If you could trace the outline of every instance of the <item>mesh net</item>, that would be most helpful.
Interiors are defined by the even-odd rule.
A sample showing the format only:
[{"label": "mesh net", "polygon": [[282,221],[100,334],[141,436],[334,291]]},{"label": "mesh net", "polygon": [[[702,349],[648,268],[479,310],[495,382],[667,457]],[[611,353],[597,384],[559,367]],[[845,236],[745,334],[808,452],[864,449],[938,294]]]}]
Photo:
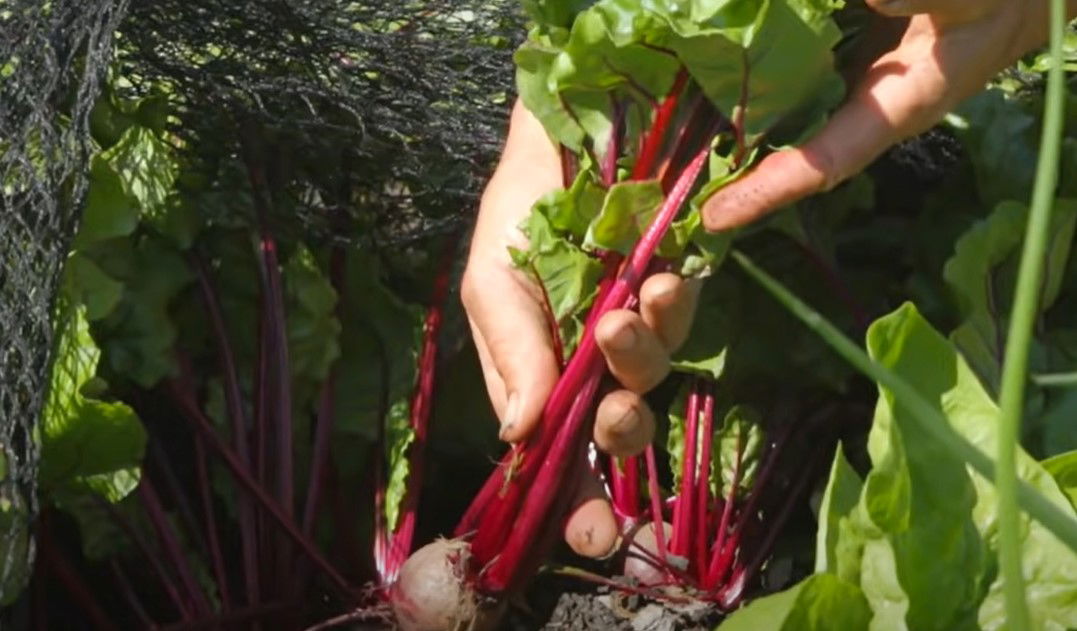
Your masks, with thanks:
[{"label": "mesh net", "polygon": [[0,421],[0,506],[8,506],[0,516],[0,586],[22,579],[33,553],[28,534],[36,512],[34,422],[42,406],[53,334],[50,319],[62,265],[74,233],[87,184],[87,164],[95,148],[91,132],[94,103],[107,96],[158,97],[168,104],[162,124],[171,128],[192,165],[206,165],[223,202],[204,209],[221,221],[253,222],[252,204],[234,193],[248,189],[216,167],[223,162],[239,162],[234,178],[257,174],[278,231],[295,230],[305,239],[332,239],[354,245],[397,246],[458,229],[466,221],[500,143],[512,89],[511,52],[524,32],[516,1],[444,0],[265,0],[239,3],[226,0],[0,0]]},{"label": "mesh net", "polygon": [[37,507],[35,481],[38,454],[33,432],[35,418],[42,406],[52,334],[49,315],[62,266],[77,219],[77,209],[87,186],[86,163],[90,149],[87,119],[97,96],[101,74],[111,58],[113,34],[124,11],[125,0],[54,1],[4,0],[0,2],[0,475],[0,586],[19,583],[34,554],[28,535]]},{"label": "mesh net", "polygon": [[[119,53],[121,71],[135,97],[166,90],[180,120],[173,131],[187,142],[193,157],[214,163],[223,155],[241,155],[253,170],[263,172],[278,219],[298,218],[307,239],[323,236],[382,245],[399,243],[454,229],[470,215],[461,212],[475,196],[500,140],[512,78],[510,55],[523,31],[514,1],[424,0],[410,2],[280,1],[233,3],[217,0],[134,2],[123,27]],[[231,215],[250,213],[239,205],[226,211]]]}]

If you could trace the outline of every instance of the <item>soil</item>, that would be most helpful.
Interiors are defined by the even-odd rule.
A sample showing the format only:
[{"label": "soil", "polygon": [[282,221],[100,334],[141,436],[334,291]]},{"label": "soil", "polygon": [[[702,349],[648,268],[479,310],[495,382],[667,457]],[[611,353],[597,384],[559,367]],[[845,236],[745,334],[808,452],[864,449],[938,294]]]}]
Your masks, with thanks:
[{"label": "soil", "polygon": [[504,631],[697,631],[713,629],[722,617],[712,605],[700,602],[685,604],[660,602],[635,594],[604,586],[589,585],[576,579],[548,575],[538,579],[529,591],[527,602],[514,602],[502,626]]},{"label": "soil", "polygon": [[699,631],[713,628],[719,616],[711,606],[703,603],[694,603],[690,605],[677,605],[646,601],[636,595],[609,594],[563,593],[559,599],[549,621],[542,627],[543,631],[606,629],[621,631]]}]

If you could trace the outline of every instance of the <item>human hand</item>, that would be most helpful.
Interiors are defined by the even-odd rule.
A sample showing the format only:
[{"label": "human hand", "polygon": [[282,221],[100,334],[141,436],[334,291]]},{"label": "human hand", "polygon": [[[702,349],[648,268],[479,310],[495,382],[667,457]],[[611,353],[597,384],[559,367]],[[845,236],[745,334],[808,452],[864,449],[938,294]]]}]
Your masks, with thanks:
[{"label": "human hand", "polygon": [[[502,424],[500,438],[519,443],[534,430],[560,372],[554,352],[540,290],[529,276],[514,268],[506,250],[510,244],[522,248],[527,241],[518,228],[539,196],[562,187],[560,157],[539,122],[517,103],[500,163],[485,191],[460,292],[469,319],[491,401]],[[595,337],[610,370],[623,388],[607,394],[598,404],[593,440],[602,451],[622,457],[639,453],[653,438],[656,418],[640,396],[661,382],[669,372],[670,352],[682,344],[689,331],[700,286],[699,281],[686,281],[674,274],[658,274],[648,279],[641,288],[639,313],[623,309],[606,314],[596,326]],[[577,554],[599,558],[611,552],[619,534],[611,507],[599,480],[589,476],[582,484],[565,528],[565,539]]]},{"label": "human hand", "polygon": [[[811,194],[829,190],[869,165],[891,145],[927,130],[964,99],[980,91],[992,76],[1047,39],[1048,0],[865,0],[875,11],[891,18],[909,18],[898,44],[871,63],[847,102],[833,116],[825,127],[802,147],[775,152],[763,160],[752,172],[715,194],[703,207],[704,226],[712,232],[741,226]],[[1068,0],[1069,16],[1077,15],[1077,0]]]}]

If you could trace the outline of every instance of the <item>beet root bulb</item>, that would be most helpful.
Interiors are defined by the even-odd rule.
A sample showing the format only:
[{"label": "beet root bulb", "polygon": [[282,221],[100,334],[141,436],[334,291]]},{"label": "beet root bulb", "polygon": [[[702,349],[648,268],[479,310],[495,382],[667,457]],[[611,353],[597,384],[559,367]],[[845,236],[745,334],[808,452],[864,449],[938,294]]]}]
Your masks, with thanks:
[{"label": "beet root bulb", "polygon": [[501,609],[481,606],[479,599],[468,581],[468,569],[470,558],[470,545],[464,541],[440,539],[419,549],[403,565],[398,579],[391,589],[391,600],[398,627],[401,631],[479,631],[494,627]]},{"label": "beet root bulb", "polygon": [[[649,522],[640,526],[633,532],[627,536],[624,545],[625,554],[624,565],[624,575],[637,579],[640,585],[651,587],[660,585],[667,582],[668,578],[659,561],[661,557],[657,542],[654,522]],[[664,538],[668,545],[669,538],[672,532],[672,526],[666,522],[663,527]]]}]

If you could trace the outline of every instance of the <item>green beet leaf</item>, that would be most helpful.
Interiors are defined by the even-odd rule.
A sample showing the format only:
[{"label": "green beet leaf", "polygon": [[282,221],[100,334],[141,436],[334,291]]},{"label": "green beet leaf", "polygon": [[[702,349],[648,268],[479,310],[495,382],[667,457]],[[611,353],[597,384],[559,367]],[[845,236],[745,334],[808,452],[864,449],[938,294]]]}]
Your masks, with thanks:
[{"label": "green beet leaf", "polygon": [[340,334],[341,355],[337,365],[337,386],[334,400],[336,417],[333,450],[345,479],[358,481],[366,471],[363,459],[355,457],[384,434],[384,456],[387,469],[385,515],[390,528],[396,525],[409,471],[406,453],[414,438],[409,425],[411,397],[417,375],[417,356],[421,340],[423,316],[422,310],[403,302],[382,284],[376,258],[353,251],[346,260],[341,320],[344,326]]},{"label": "green beet leaf", "polygon": [[104,154],[97,154],[91,159],[89,185],[86,204],[75,245],[80,248],[90,243],[131,234],[138,225],[139,211],[137,200],[132,199],[125,191],[120,177],[110,165]]},{"label": "green beet leaf", "polygon": [[1029,112],[1027,106],[1000,90],[987,90],[962,103],[954,113],[948,116],[947,121],[965,146],[973,165],[977,187],[982,202],[989,207],[1006,200],[1029,200],[1037,161],[1038,129],[1037,116]]},{"label": "green beet leaf", "polygon": [[584,168],[569,188],[552,192],[540,199],[535,206],[535,213],[544,216],[548,221],[551,229],[577,243],[582,243],[592,222],[603,210],[606,193],[594,180],[592,173]]},{"label": "green beet leaf", "polygon": [[758,470],[765,440],[761,416],[758,411],[748,406],[738,405],[731,408],[713,437],[711,480],[711,492],[727,498],[731,493],[739,462],[739,480],[735,492],[738,497],[748,493],[754,484],[755,476]]},{"label": "green beet leaf", "polygon": [[39,482],[44,492],[62,506],[65,496],[78,496],[87,492],[96,493],[109,502],[118,502],[137,487],[146,440],[145,432],[135,412],[127,404],[102,401],[85,395],[86,386],[94,382],[101,353],[90,335],[84,307],[79,306],[62,309],[63,316],[45,405],[41,418],[41,460]]},{"label": "green beet leaf", "polygon": [[604,266],[571,240],[574,235],[557,231],[541,207],[537,207],[529,216],[523,230],[529,241],[528,251],[510,250],[516,266],[533,276],[542,289],[550,312],[557,325],[566,356],[575,349],[582,335],[584,314],[597,293],[597,286],[604,271]]},{"label": "green beet leaf", "polygon": [[421,310],[405,303],[382,284],[376,258],[359,253],[349,253],[345,267],[345,280],[341,300],[341,354],[338,365],[338,383],[349,385],[336,389],[335,406],[337,417],[336,432],[362,437],[366,442],[374,442],[378,434],[378,427],[388,410],[384,408],[409,397],[415,380],[417,355],[423,316]]},{"label": "green beet leaf", "polygon": [[138,239],[116,239],[94,245],[84,251],[106,275],[123,285],[123,296],[107,316],[95,323],[94,333],[112,370],[146,388],[152,387],[163,378],[176,373],[173,349],[178,332],[169,309],[177,296],[193,282],[193,275],[182,255],[164,238],[146,235]]},{"label": "green beet leaf", "polygon": [[90,183],[87,202],[76,243],[80,248],[98,241],[131,234],[141,220],[145,219],[163,234],[176,233],[180,240],[189,244],[190,240],[189,229],[174,216],[183,208],[171,197],[179,170],[173,148],[163,139],[160,133],[138,125],[131,125],[123,134],[118,142],[107,150],[94,156],[91,162]]},{"label": "green beet leaf", "polygon": [[306,245],[300,243],[291,253],[281,270],[284,287],[285,327],[288,344],[288,361],[291,374],[292,402],[292,427],[295,462],[301,483],[308,483],[304,476],[309,470],[309,460],[311,456],[311,432],[310,421],[319,408],[320,394],[334,364],[341,354],[340,343],[341,325],[336,315],[337,294],[329,280],[323,273],[314,255]]},{"label": "green beet leaf", "polygon": [[787,0],[731,2],[713,0],[698,2],[677,1],[602,0],[577,13],[566,36],[564,20],[581,7],[577,4],[559,14],[559,29],[536,29],[517,55],[519,92],[525,104],[542,121],[552,138],[579,152],[586,137],[601,158],[614,121],[612,100],[627,100],[648,113],[652,102],[668,93],[679,67],[683,64],[724,116],[741,124],[749,142],[792,117],[805,122],[790,126],[799,135],[840,99],[843,87],[833,68],[831,49],[841,36],[830,16],[834,3],[808,0]]},{"label": "green beet leaf", "polygon": [[306,246],[300,245],[283,266],[282,273],[284,282],[287,319],[286,325],[289,347],[289,356],[297,403],[311,401],[314,393],[327,378],[333,364],[341,354],[339,342],[342,327],[336,316],[337,295],[332,285],[322,272],[312,253]]},{"label": "green beet leaf", "polygon": [[600,212],[591,222],[586,233],[584,248],[592,250],[609,250],[628,255],[633,247],[652,220],[664,198],[659,181],[649,180],[641,182],[624,182],[615,184],[609,189]]},{"label": "green beet leaf", "polygon": [[717,631],[856,631],[868,628],[871,612],[863,594],[857,586],[830,574],[815,574],[787,590],[757,599],[731,615],[718,627]]},{"label": "green beet leaf", "polygon": [[389,531],[395,530],[399,518],[400,508],[407,490],[407,479],[410,472],[410,464],[407,457],[408,451],[415,439],[415,433],[410,424],[410,399],[402,398],[392,403],[385,421],[385,437],[386,461],[388,473],[385,485],[384,515]]},{"label": "green beet leaf", "polygon": [[64,291],[78,303],[86,306],[86,318],[91,321],[98,320],[110,314],[122,299],[124,286],[104,272],[92,259],[80,252],[74,252],[69,256],[64,269]]}]

